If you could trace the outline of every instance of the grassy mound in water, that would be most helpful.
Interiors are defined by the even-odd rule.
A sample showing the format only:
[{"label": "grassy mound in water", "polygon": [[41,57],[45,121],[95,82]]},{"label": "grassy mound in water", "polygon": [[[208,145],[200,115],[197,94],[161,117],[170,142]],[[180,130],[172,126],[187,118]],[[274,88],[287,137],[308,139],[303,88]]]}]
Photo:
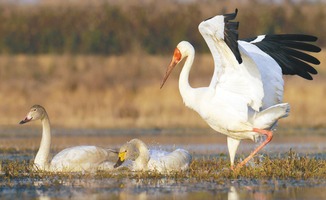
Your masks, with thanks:
[{"label": "grassy mound in water", "polygon": [[3,160],[1,164],[1,173],[0,177],[2,181],[0,185],[4,186],[9,184],[9,186],[14,179],[27,179],[35,181],[38,180],[46,179],[48,184],[60,184],[69,182],[73,183],[77,180],[83,179],[84,180],[90,179],[94,180],[109,179],[137,179],[148,180],[172,179],[182,181],[201,182],[199,181],[218,182],[223,182],[227,180],[242,179],[271,180],[271,179],[282,180],[294,179],[295,180],[306,180],[310,179],[319,180],[326,180],[326,160],[315,158],[307,155],[305,156],[300,156],[291,150],[284,155],[284,156],[276,158],[266,156],[261,160],[256,159],[252,162],[254,166],[246,166],[235,172],[230,170],[229,160],[224,158],[211,158],[207,157],[195,158],[187,171],[179,172],[172,172],[168,174],[164,174],[153,172],[132,172],[126,169],[123,169],[115,171],[98,171],[94,173],[65,173],[43,172],[38,172],[32,171],[30,162],[26,161],[17,161]]}]

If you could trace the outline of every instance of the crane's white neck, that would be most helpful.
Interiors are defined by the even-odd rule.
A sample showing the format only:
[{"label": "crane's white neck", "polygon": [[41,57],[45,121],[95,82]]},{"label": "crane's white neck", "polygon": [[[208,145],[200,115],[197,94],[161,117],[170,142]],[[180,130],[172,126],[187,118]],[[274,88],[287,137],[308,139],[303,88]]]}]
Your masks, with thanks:
[{"label": "crane's white neck", "polygon": [[179,81],[179,87],[180,93],[186,106],[190,107],[191,108],[195,101],[194,88],[191,87],[189,83],[189,76],[191,68],[193,64],[195,53],[195,52],[194,48],[190,45],[189,44],[189,48],[187,48],[186,60],[184,65],[180,74]]},{"label": "crane's white neck", "polygon": [[51,138],[50,121],[47,114],[45,114],[45,117],[41,120],[42,122],[42,137],[39,150],[38,151],[35,158],[34,163],[35,167],[40,170],[48,170],[49,168],[49,158],[51,142]]}]

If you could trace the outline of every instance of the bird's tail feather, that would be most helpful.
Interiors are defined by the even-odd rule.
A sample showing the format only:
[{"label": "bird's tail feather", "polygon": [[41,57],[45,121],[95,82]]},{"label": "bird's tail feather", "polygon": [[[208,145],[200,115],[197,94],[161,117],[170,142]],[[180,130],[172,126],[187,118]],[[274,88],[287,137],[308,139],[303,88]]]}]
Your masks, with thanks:
[{"label": "bird's tail feather", "polygon": [[278,119],[283,118],[288,116],[290,111],[290,105],[287,103],[282,103],[270,107],[256,114],[254,121],[254,127],[262,129],[270,129],[274,126],[276,125]]}]

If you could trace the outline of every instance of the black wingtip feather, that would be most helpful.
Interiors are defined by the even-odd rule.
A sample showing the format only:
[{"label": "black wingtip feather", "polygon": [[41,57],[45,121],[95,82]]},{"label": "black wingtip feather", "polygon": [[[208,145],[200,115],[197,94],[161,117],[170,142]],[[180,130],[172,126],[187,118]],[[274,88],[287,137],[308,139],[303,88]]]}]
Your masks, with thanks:
[{"label": "black wingtip feather", "polygon": [[279,39],[284,40],[298,41],[309,42],[313,42],[317,41],[318,38],[314,36],[310,35],[300,34],[282,34],[278,35],[272,35],[270,36],[275,38],[279,37]]},{"label": "black wingtip feather", "polygon": [[[319,47],[307,42],[315,42],[318,38],[314,36],[309,35],[297,34],[284,34],[282,35],[266,35],[264,39],[261,41],[253,43],[257,46],[263,51],[268,54],[279,64],[282,69],[283,74],[298,75],[306,79],[311,80],[314,78],[310,75],[318,73],[316,69],[312,67],[309,63],[317,65],[321,62],[316,58],[307,53],[316,52],[322,51]],[[254,41],[254,38],[245,40],[250,42]]]},{"label": "black wingtip feather", "polygon": [[224,22],[226,22],[230,20],[234,20],[236,18],[238,11],[238,9],[236,8],[234,13],[226,14],[222,15],[224,16]]},{"label": "black wingtip feather", "polygon": [[288,54],[294,57],[302,60],[313,64],[318,65],[320,64],[320,61],[316,58],[308,54],[304,53],[300,51],[295,50],[290,48],[284,48],[284,51]]},{"label": "black wingtip feather", "polygon": [[292,48],[305,51],[317,53],[321,51],[321,50],[322,49],[317,46],[307,43],[300,42],[294,41],[282,41],[282,45],[283,44],[288,47],[291,48]]},{"label": "black wingtip feather", "polygon": [[229,22],[225,24],[226,28],[230,30],[238,30],[239,24],[239,22]]},{"label": "black wingtip feather", "polygon": [[228,20],[233,20],[236,18],[238,11],[236,8],[234,13],[226,14],[222,15],[224,16],[225,27],[224,28],[224,40],[228,47],[229,47],[240,65],[242,63],[242,59],[238,48],[238,32],[239,22],[231,22]]}]

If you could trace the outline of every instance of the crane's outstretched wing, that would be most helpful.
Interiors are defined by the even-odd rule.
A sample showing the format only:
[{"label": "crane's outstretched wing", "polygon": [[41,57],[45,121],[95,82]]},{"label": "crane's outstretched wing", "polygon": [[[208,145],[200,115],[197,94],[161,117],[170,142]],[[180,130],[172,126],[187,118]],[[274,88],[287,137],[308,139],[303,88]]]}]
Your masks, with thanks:
[{"label": "crane's outstretched wing", "polygon": [[232,22],[229,20],[234,20],[237,15],[238,10],[236,8],[235,13],[227,14],[223,15],[224,17],[224,24],[225,22],[224,31],[224,40],[228,47],[229,47],[240,65],[242,63],[242,59],[239,51],[238,44],[238,32],[239,22]]},{"label": "crane's outstretched wing", "polygon": [[247,114],[247,106],[251,106],[254,110],[258,111],[262,105],[262,99],[264,95],[262,82],[261,81],[260,73],[254,61],[246,54],[240,54],[238,43],[238,29],[239,23],[230,21],[236,18],[237,10],[231,14],[219,15],[204,21],[200,23],[198,28],[206,42],[212,54],[214,61],[214,73],[209,87],[215,90],[219,90],[219,94],[220,96],[215,99],[227,97],[224,101],[238,101],[232,106],[239,105],[237,113],[243,112],[244,121]]},{"label": "crane's outstretched wing", "polygon": [[282,102],[283,96],[283,87],[284,83],[282,74],[298,75],[306,79],[312,80],[311,74],[317,74],[317,71],[309,64],[320,64],[319,60],[305,52],[319,52],[321,48],[306,42],[313,42],[317,40],[317,38],[313,36],[296,34],[285,34],[283,35],[261,35],[254,38],[250,38],[238,42],[240,47],[244,49],[247,53],[255,62],[260,71],[262,79],[264,90],[263,106],[262,109],[265,109],[269,107]]},{"label": "crane's outstretched wing", "polygon": [[[217,16],[202,22],[199,26],[199,30],[208,45],[213,56],[215,65],[214,72],[210,85],[211,88],[223,88],[227,91],[239,95],[255,110],[264,109],[268,107],[282,102],[283,94],[283,81],[282,74],[298,75],[306,79],[312,80],[312,74],[317,74],[317,71],[310,64],[320,64],[319,60],[307,53],[322,51],[318,47],[308,42],[314,42],[318,39],[313,36],[298,34],[268,35],[261,35],[254,38],[245,39],[242,41],[238,40],[238,29],[239,23],[229,20],[234,20],[237,14],[237,9],[234,13]],[[240,90],[247,91],[242,93]],[[260,87],[264,88],[261,91]],[[259,71],[257,73],[256,67]]]},{"label": "crane's outstretched wing", "polygon": [[264,94],[263,101],[261,109],[262,110],[266,109],[273,105],[281,103],[283,100],[283,91],[284,81],[282,75],[282,69],[274,59],[270,56],[261,50],[256,46],[250,43],[243,41],[238,41],[240,51],[242,56],[246,55],[246,56],[251,58],[255,63],[260,72],[261,80],[263,84]]},{"label": "crane's outstretched wing", "polygon": [[313,64],[317,65],[321,62],[316,58],[306,53],[307,52],[319,52],[322,50],[320,48],[314,45],[306,42],[315,42],[317,39],[317,37],[308,35],[296,34],[281,34],[279,35],[261,35],[254,38],[248,38],[243,40],[256,45],[260,49],[273,58],[279,65],[282,69],[282,74],[298,75],[306,79],[311,80],[313,79],[311,74],[317,74],[317,71],[309,64]]}]

